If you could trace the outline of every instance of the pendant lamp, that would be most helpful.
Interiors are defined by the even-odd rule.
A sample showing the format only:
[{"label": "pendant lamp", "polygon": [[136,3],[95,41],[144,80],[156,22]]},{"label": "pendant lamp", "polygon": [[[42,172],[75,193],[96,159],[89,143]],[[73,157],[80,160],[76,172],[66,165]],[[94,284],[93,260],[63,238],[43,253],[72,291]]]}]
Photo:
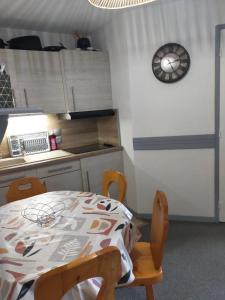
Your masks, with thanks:
[{"label": "pendant lamp", "polygon": [[106,9],[120,9],[129,7],[136,6],[144,4],[155,1],[156,0],[88,0],[91,4],[99,8]]}]

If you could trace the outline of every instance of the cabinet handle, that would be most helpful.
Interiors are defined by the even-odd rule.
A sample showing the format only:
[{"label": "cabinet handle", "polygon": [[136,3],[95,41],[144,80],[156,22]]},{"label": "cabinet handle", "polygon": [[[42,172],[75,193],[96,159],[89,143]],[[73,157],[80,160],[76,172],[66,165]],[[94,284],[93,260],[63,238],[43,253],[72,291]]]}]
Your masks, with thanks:
[{"label": "cabinet handle", "polygon": [[14,89],[11,89],[12,93],[12,96],[14,108],[17,107],[16,98]]},{"label": "cabinet handle", "polygon": [[48,173],[52,173],[57,172],[69,170],[73,168],[72,166],[68,166],[64,167],[55,169],[48,170]]},{"label": "cabinet handle", "polygon": [[88,192],[90,192],[90,183],[89,176],[89,172],[88,171],[86,172],[87,180]]},{"label": "cabinet handle", "polygon": [[0,184],[8,183],[9,182],[19,179],[26,177],[25,174],[20,176],[8,178],[3,180],[0,180]]},{"label": "cabinet handle", "polygon": [[72,85],[71,89],[73,102],[74,107],[74,111],[76,111],[76,106],[75,95],[74,88]]},{"label": "cabinet handle", "polygon": [[46,182],[44,181],[42,181],[42,183],[46,189],[47,190]]},{"label": "cabinet handle", "polygon": [[26,107],[30,106],[29,105],[28,101],[27,92],[25,88],[24,89],[24,94]]}]

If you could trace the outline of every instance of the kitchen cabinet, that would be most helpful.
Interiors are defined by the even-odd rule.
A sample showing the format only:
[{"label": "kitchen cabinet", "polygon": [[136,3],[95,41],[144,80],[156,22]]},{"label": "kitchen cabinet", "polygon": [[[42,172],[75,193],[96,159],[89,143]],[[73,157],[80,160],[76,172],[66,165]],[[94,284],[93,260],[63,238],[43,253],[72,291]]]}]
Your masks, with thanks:
[{"label": "kitchen cabinet", "polygon": [[80,167],[80,161],[74,161],[72,162],[56,164],[52,166],[45,167],[39,168],[37,170],[37,175],[42,181],[43,182],[44,181],[46,185],[47,191],[68,190],[78,190],[82,191],[83,189],[82,179]]},{"label": "kitchen cabinet", "polygon": [[[101,194],[102,188],[102,180],[104,171],[110,169],[117,170],[123,172],[123,164],[122,153],[123,152],[119,151],[117,152],[113,152],[96,156],[89,157],[81,159],[81,166],[83,181],[84,190],[87,191],[95,192],[96,193]],[[117,199],[118,191],[117,192],[117,187],[112,185],[110,189],[110,196],[113,198]]]},{"label": "kitchen cabinet", "polygon": [[[18,171],[0,176],[0,206],[6,203],[5,195],[11,182],[17,179],[25,177],[30,177],[34,176],[40,178],[40,180],[46,184],[47,191],[67,190],[82,191],[89,191],[101,194],[102,184],[102,179],[104,171],[108,169],[114,169],[123,172],[123,168],[122,151],[117,151],[84,158],[77,160],[60,163],[55,162],[55,164],[41,167],[35,167],[31,169],[18,172]],[[117,187],[112,185],[110,192],[111,197],[117,199]]]},{"label": "kitchen cabinet", "polygon": [[8,190],[9,184],[14,180],[26,177],[31,177],[36,176],[36,170],[34,169],[30,170],[23,171],[11,173],[5,175],[1,175],[0,180],[0,206],[6,204],[6,193]]},{"label": "kitchen cabinet", "polygon": [[64,50],[60,51],[60,55],[62,66],[63,77],[67,102],[67,106],[68,111],[73,112],[99,110],[108,109],[112,108],[112,96],[110,74],[109,60],[107,54],[102,52],[75,50]]},{"label": "kitchen cabinet", "polygon": [[74,50],[65,50],[58,52],[0,49],[0,64],[3,62],[6,66],[11,79],[11,84],[14,94],[15,107],[41,108],[45,113],[58,113],[87,111],[112,109],[112,97],[110,73],[109,60],[107,54],[102,52]]},{"label": "kitchen cabinet", "polygon": [[58,52],[35,51],[17,50],[13,50],[15,63],[15,73],[17,84],[17,89],[18,99],[22,99],[22,103],[25,103],[25,106],[31,108],[39,107],[46,113],[59,113],[67,111],[64,98],[64,91],[59,56]]},{"label": "kitchen cabinet", "polygon": [[6,49],[0,49],[0,64],[1,68],[3,65],[5,68],[6,73],[10,76],[10,80],[12,92],[13,100],[13,106],[17,108],[24,107],[25,107],[25,100],[20,97],[19,96],[19,91],[17,82],[16,67],[16,62],[14,52],[14,50]]}]

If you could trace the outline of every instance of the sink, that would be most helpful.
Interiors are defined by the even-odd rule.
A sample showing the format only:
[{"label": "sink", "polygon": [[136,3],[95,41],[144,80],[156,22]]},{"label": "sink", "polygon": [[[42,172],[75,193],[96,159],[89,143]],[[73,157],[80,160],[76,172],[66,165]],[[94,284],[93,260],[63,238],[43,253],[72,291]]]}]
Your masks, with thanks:
[{"label": "sink", "polygon": [[25,163],[27,161],[23,158],[7,158],[9,159],[4,159],[0,160],[0,168],[5,168],[7,167],[16,165]]}]

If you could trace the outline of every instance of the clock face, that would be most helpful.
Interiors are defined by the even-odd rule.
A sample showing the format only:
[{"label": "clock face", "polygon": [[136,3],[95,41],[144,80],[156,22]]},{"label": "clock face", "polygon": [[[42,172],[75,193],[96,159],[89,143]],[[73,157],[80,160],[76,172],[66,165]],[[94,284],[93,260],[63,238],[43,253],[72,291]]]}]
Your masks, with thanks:
[{"label": "clock face", "polygon": [[174,43],[169,43],[159,48],[153,56],[152,65],[153,72],[156,78],[163,82],[168,83],[172,83],[177,81],[184,77],[188,71],[190,66],[190,57],[188,53],[185,48],[178,44]]}]

